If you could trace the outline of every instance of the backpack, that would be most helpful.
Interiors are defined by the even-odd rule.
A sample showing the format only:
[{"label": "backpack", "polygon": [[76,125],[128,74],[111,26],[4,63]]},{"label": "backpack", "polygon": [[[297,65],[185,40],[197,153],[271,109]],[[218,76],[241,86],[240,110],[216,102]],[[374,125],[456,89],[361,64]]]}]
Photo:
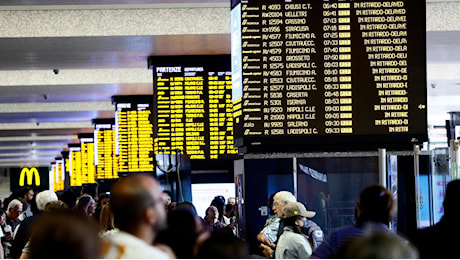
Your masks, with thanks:
[{"label": "backpack", "polygon": [[306,220],[305,222],[305,226],[303,230],[304,234],[308,237],[308,241],[309,241],[312,247],[313,251],[319,246],[324,239],[324,233],[320,227],[314,222],[310,220]]}]

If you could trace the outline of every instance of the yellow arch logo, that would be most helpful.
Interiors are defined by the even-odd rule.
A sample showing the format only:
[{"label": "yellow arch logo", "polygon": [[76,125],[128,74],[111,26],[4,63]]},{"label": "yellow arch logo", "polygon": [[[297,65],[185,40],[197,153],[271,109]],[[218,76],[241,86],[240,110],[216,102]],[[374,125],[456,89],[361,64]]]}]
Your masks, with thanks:
[{"label": "yellow arch logo", "polygon": [[32,185],[33,177],[35,177],[35,184],[36,186],[40,186],[40,176],[38,170],[34,167],[32,168],[23,168],[21,171],[20,175],[19,184],[20,186],[24,186],[24,179],[26,175],[27,177],[27,185]]}]

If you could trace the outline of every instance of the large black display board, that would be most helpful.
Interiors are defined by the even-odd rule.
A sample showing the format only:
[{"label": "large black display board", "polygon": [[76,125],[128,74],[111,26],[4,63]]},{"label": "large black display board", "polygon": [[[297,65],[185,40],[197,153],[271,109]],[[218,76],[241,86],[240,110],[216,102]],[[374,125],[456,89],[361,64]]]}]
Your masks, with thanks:
[{"label": "large black display board", "polygon": [[116,153],[115,130],[116,126],[115,123],[115,119],[92,119],[95,128],[94,133],[94,153],[95,157],[94,159],[94,163],[96,167],[96,179],[113,179],[118,178],[118,163]]},{"label": "large black display board", "polygon": [[273,151],[289,150],[328,149],[334,146],[339,149],[363,149],[409,147],[414,143],[420,143],[427,140],[425,6],[418,1],[307,1],[303,0],[281,1],[247,1],[232,2],[232,57],[233,89],[232,94],[235,112],[235,144],[248,150]]},{"label": "large black display board", "polygon": [[233,124],[233,113],[231,94],[231,62],[230,55],[205,55],[201,56],[192,55],[188,56],[149,56],[149,67],[153,69],[154,83],[154,121],[156,141],[155,148],[157,154],[165,153],[169,154],[179,150],[190,156],[190,159],[228,159],[237,157],[237,151],[234,147]]},{"label": "large black display board", "polygon": [[134,95],[132,96],[112,96],[112,103],[116,106],[115,117],[115,132],[116,152],[118,163],[118,174],[124,173],[154,172],[153,134],[153,126],[151,121],[152,95]]}]

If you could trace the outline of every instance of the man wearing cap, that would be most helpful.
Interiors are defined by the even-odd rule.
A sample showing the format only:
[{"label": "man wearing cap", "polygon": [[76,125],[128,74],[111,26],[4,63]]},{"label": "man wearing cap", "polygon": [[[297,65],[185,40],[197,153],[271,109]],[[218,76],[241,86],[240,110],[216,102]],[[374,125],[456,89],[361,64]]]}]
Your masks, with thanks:
[{"label": "man wearing cap", "polygon": [[309,258],[312,253],[312,248],[308,241],[308,238],[302,234],[301,228],[304,227],[306,219],[311,218],[317,214],[312,211],[307,211],[304,205],[299,202],[291,202],[284,207],[283,214],[283,218],[284,226],[282,235],[279,237],[275,253],[275,259],[302,259]]}]

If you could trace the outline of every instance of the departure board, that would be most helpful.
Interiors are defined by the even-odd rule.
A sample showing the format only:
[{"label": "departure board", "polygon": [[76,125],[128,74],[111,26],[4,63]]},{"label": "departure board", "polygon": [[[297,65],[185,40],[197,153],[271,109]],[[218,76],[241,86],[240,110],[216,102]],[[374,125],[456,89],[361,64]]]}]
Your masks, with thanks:
[{"label": "departure board", "polygon": [[154,172],[153,131],[153,126],[151,121],[152,95],[139,95],[137,96],[112,96],[112,102],[116,105],[115,120],[115,129],[116,153],[118,157],[118,173],[141,172]]},{"label": "departure board", "polygon": [[89,184],[96,183],[95,175],[96,171],[94,161],[94,156],[95,151],[94,146],[94,136],[91,132],[87,134],[78,134],[78,138],[80,139],[81,151],[81,172],[82,184]]},{"label": "departure board", "polygon": [[116,153],[115,130],[115,119],[93,119],[93,123],[95,127],[94,136],[94,147],[95,151],[94,153],[95,157],[94,160],[96,167],[96,179],[111,179],[118,178],[118,163]]},{"label": "departure board", "polygon": [[407,147],[427,140],[425,5],[414,0],[404,1],[311,1],[301,0],[279,1],[246,1],[232,2],[231,21],[233,88],[232,94],[235,120],[235,145],[249,149],[263,150],[271,146],[275,150],[288,146],[290,150],[324,148],[323,144],[334,145],[353,145],[371,148],[403,145]]},{"label": "departure board", "polygon": [[174,154],[176,150],[180,150],[192,159],[223,159],[236,158],[238,151],[234,148],[233,125],[233,106],[231,96],[231,55],[208,55],[204,56],[149,56],[149,67],[153,69],[154,83],[154,98],[155,146],[155,154]]},{"label": "departure board", "polygon": [[54,183],[53,185],[54,189],[52,190],[57,191],[63,191],[65,188],[64,184],[65,180],[65,172],[64,159],[62,158],[58,159],[57,157],[56,160],[54,170]]},{"label": "departure board", "polygon": [[81,149],[81,145],[79,144],[70,144],[68,145],[69,149],[69,164],[70,186],[74,187],[78,186],[82,186],[82,168]]}]

